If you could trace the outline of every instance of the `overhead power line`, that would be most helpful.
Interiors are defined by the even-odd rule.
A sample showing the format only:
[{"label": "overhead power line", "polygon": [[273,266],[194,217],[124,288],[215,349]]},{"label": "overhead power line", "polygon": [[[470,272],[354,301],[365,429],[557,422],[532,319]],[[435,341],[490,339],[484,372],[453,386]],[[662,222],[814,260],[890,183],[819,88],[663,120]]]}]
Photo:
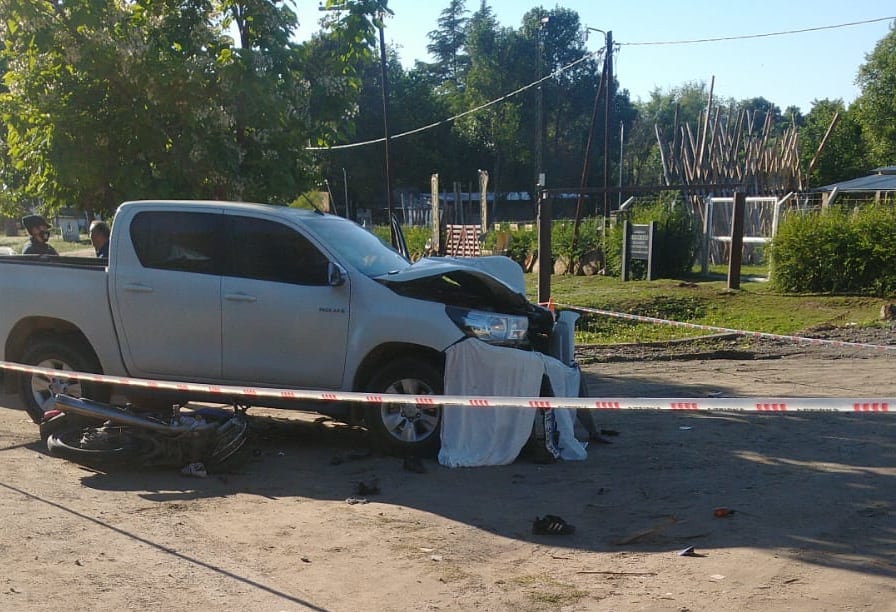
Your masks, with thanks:
[{"label": "overhead power line", "polygon": [[[448,118],[420,127],[390,136],[390,141],[403,137],[419,133],[451,122],[463,117],[477,112],[513,97],[557,76],[592,57],[598,57],[606,50],[602,49],[589,53],[574,61],[533,82],[519,88],[511,92],[483,104]],[[383,137],[361,142],[339,145],[316,147],[305,147],[306,151],[326,151],[350,149],[384,142],[387,139]]]},{"label": "overhead power line", "polygon": [[618,45],[623,46],[645,46],[680,45],[739,40],[762,38],[797,34],[809,32],[844,28],[892,20],[896,19],[896,17],[891,16],[833,25],[765,33],[745,35],[739,35],[710,38],[664,41],[642,42],[619,42]]},{"label": "overhead power line", "polygon": [[[896,16],[890,16],[846,23],[782,31],[754,34],[697,39],[639,42],[614,42],[615,46],[650,46],[695,44],[763,38],[781,36],[851,27],[892,20],[896,20]],[[393,140],[430,130],[463,117],[480,111],[511,98],[532,88],[552,78],[593,57],[598,57],[605,52],[605,48],[589,53],[543,77],[518,89],[478,106],[448,118],[391,136],[389,140]],[[385,137],[359,142],[340,145],[327,146],[305,147],[309,151],[325,151],[350,149],[385,142]]]}]

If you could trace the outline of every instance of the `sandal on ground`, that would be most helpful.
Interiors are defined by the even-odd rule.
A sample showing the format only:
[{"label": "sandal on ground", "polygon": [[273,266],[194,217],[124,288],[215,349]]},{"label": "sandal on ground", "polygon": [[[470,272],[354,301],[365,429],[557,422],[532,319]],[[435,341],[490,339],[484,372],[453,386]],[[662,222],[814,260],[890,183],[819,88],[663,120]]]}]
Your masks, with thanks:
[{"label": "sandal on ground", "polygon": [[533,534],[538,535],[568,535],[574,533],[575,527],[567,522],[559,516],[551,515],[546,515],[543,517],[536,517],[532,529]]}]

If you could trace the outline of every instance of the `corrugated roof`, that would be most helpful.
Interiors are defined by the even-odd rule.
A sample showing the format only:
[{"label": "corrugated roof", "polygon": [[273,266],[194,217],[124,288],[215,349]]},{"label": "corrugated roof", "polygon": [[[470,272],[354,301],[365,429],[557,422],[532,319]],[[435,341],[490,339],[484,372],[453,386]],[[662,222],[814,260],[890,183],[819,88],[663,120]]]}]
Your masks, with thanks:
[{"label": "corrugated roof", "polygon": [[884,167],[876,168],[871,175],[828,185],[817,188],[813,191],[829,192],[836,188],[840,192],[866,192],[889,191],[896,191],[896,166],[886,166]]}]

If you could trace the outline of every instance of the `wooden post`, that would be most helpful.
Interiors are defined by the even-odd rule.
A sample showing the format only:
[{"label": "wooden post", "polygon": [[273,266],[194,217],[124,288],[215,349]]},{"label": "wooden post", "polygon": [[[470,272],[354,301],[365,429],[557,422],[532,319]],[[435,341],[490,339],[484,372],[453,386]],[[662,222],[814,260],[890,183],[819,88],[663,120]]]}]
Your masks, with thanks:
[{"label": "wooden post", "polygon": [[728,289],[740,289],[740,281],[743,245],[744,218],[746,198],[745,193],[737,191],[734,195],[733,213],[730,245],[731,249],[729,262],[728,279],[727,285]]},{"label": "wooden post", "polygon": [[646,280],[651,281],[653,280],[654,266],[654,256],[653,247],[654,243],[656,222],[651,220],[648,225],[648,242],[647,265]]},{"label": "wooden post", "polygon": [[441,253],[440,236],[440,215],[439,210],[440,206],[439,195],[439,175],[435,173],[431,175],[431,209],[432,213],[431,224],[432,229],[431,244],[431,251],[436,254]]},{"label": "wooden post", "polygon": [[709,271],[710,254],[712,246],[712,228],[713,204],[711,196],[707,196],[704,200],[704,218],[702,244],[701,273],[702,277],[708,277]]},{"label": "wooden post", "polygon": [[481,232],[484,236],[488,231],[488,202],[487,198],[489,174],[486,170],[478,169],[479,182],[480,200],[481,222]]},{"label": "wooden post", "polygon": [[551,277],[553,270],[551,248],[552,200],[544,197],[543,189],[539,189],[537,193],[538,227],[538,288],[537,299],[540,304],[544,304],[548,302],[551,296]]},{"label": "wooden post", "polygon": [[623,235],[621,259],[621,280],[626,282],[629,278],[629,247],[631,236],[631,223],[626,219],[623,224]]}]

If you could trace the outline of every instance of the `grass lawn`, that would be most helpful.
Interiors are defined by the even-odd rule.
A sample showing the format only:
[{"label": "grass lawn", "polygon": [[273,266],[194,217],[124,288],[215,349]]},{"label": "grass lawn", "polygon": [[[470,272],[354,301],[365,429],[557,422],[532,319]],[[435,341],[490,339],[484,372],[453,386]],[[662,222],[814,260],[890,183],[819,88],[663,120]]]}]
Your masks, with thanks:
[{"label": "grass lawn", "polygon": [[[767,271],[761,266],[743,270],[739,290],[728,290],[726,275],[712,269],[708,278],[696,276],[684,280],[622,281],[617,278],[598,276],[553,276],[551,285],[553,301],[558,304],[633,314],[711,326],[779,334],[811,333],[812,328],[820,326],[878,325],[881,306],[889,300],[874,297],[831,295],[787,295],[774,292],[765,278]],[[669,325],[631,322],[605,315],[587,314],[577,324],[577,343],[644,342],[701,336],[712,332],[682,328]],[[537,276],[527,273],[527,292],[531,300],[537,296]]]}]

